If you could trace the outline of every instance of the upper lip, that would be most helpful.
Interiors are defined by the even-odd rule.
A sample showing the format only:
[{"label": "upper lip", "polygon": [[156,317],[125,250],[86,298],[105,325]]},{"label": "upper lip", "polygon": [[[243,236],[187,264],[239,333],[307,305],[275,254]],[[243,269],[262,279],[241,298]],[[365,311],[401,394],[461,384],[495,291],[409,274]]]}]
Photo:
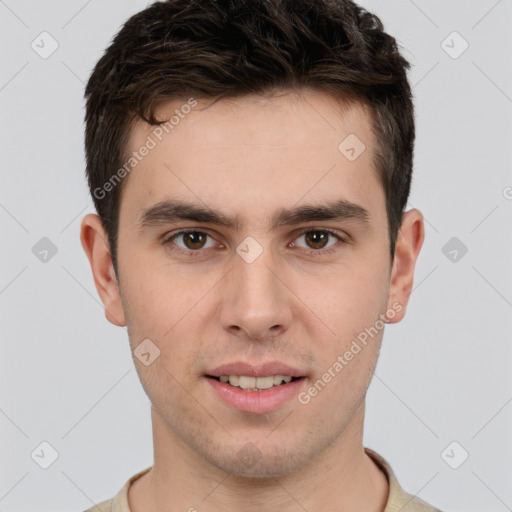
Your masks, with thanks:
[{"label": "upper lip", "polygon": [[234,362],[221,365],[207,372],[206,375],[215,377],[235,375],[238,376],[245,376],[260,377],[278,375],[297,377],[304,377],[305,373],[301,370],[277,361],[273,361],[260,364],[250,364],[243,362]]}]

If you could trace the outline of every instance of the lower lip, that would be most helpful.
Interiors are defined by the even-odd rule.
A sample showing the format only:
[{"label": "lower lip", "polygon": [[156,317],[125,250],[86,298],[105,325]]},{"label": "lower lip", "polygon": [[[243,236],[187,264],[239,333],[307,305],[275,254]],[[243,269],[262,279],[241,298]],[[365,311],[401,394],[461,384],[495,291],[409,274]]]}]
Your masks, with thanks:
[{"label": "lower lip", "polygon": [[213,378],[207,377],[205,378],[215,391],[226,403],[242,412],[257,414],[262,414],[271,412],[276,410],[288,400],[297,395],[301,387],[303,387],[306,379],[301,378],[291,382],[282,384],[266,390],[258,391],[246,391],[238,387],[231,386],[230,384],[221,382]]}]

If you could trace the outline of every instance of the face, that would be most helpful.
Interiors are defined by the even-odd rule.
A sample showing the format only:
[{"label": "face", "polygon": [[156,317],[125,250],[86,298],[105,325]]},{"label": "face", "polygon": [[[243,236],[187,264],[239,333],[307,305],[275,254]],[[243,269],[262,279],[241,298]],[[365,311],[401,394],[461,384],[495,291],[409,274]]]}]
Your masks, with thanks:
[{"label": "face", "polygon": [[82,242],[88,254],[109,321],[127,326],[135,365],[153,408],[153,420],[166,438],[189,449],[193,456],[238,475],[275,476],[287,474],[305,465],[357,424],[361,427],[364,398],[376,365],[385,321],[396,322],[403,316],[412,283],[412,270],[423,236],[420,213],[410,215],[397,243],[397,256],[391,264],[384,191],[373,164],[374,142],[366,110],[360,105],[342,107],[333,97],[314,90],[269,97],[253,96],[215,102],[198,100],[192,108],[183,108],[184,102],[173,101],[159,107],[158,118],[167,120],[178,110],[180,119],[166,134],[139,121],[131,132],[130,152],[152,146],[129,175],[121,196],[118,249],[119,283],[115,281],[103,232],[96,219],[85,218],[82,227]]}]

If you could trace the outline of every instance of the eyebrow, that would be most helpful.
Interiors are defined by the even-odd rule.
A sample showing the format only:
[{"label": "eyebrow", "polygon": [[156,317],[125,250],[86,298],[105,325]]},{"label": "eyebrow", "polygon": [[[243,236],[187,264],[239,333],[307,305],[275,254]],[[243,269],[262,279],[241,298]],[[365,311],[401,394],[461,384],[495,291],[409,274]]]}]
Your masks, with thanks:
[{"label": "eyebrow", "polygon": [[[216,209],[176,199],[170,199],[159,202],[148,208],[141,210],[138,219],[138,226],[139,232],[146,227],[172,223],[183,220],[216,225],[235,230],[241,230],[244,225],[239,216],[230,217]],[[337,221],[348,220],[358,221],[362,223],[369,223],[370,213],[360,205],[342,199],[334,202],[318,204],[310,204],[289,208],[280,209],[271,217],[269,225],[272,230],[282,226],[290,226],[312,221],[322,221],[333,220]]]}]

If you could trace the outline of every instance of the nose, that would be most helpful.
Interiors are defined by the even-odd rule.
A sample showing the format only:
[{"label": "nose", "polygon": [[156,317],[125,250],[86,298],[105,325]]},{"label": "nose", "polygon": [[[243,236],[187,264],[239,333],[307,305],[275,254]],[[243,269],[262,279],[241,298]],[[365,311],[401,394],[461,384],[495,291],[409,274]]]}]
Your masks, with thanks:
[{"label": "nose", "polygon": [[274,262],[270,248],[266,247],[256,260],[249,262],[237,254],[234,257],[233,267],[224,280],[224,285],[221,293],[222,301],[220,307],[220,321],[223,328],[233,335],[251,341],[265,341],[285,332],[290,326],[292,314],[289,301],[293,295],[285,284],[284,276]]}]

